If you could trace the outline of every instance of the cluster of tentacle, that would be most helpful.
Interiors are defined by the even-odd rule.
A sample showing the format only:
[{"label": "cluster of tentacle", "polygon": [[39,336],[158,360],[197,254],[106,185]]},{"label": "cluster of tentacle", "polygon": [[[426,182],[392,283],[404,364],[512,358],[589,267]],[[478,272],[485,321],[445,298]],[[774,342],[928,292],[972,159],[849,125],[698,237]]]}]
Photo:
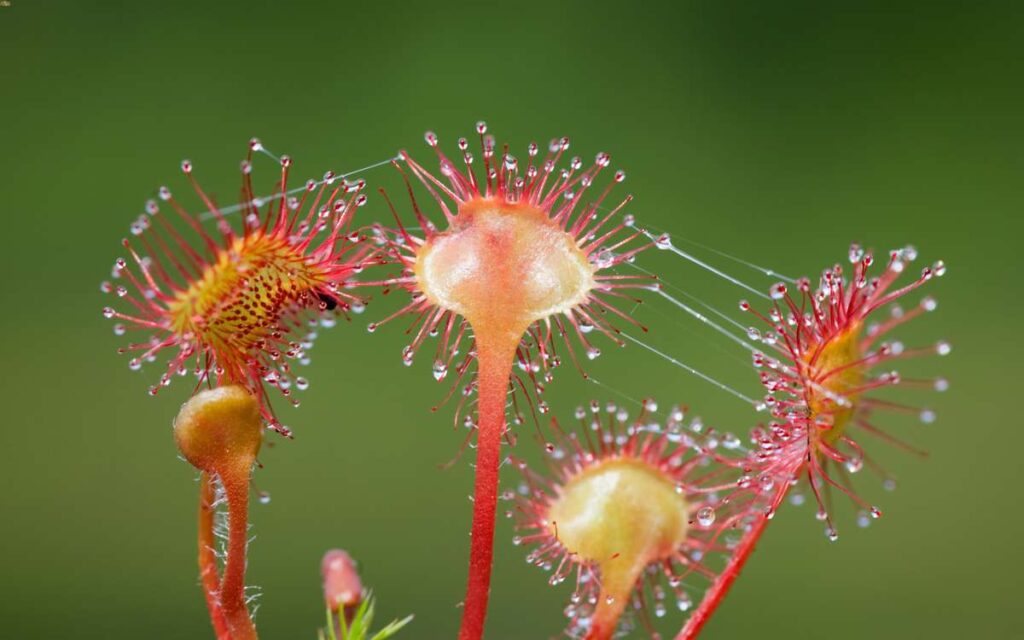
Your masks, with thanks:
[{"label": "cluster of tentacle", "polygon": [[[635,417],[623,406],[593,402],[576,410],[577,429],[563,431],[554,420],[555,440],[547,445],[549,471],[545,474],[531,470],[523,460],[513,460],[524,477],[516,490],[503,494],[515,507],[506,513],[516,521],[517,534],[513,543],[532,547],[526,560],[550,573],[549,582],[552,586],[568,581],[575,583],[565,613],[569,620],[567,634],[571,637],[592,637],[595,614],[610,596],[604,588],[601,563],[569,547],[554,515],[560,501],[579,481],[600,473],[610,465],[629,465],[643,470],[672,488],[677,507],[685,515],[684,534],[672,548],[649,553],[646,565],[633,586],[617,632],[621,633],[638,622],[655,638],[653,619],[663,617],[672,608],[687,612],[717,578],[736,545],[757,519],[773,516],[769,506],[778,489],[771,475],[758,475],[750,463],[745,445],[737,435],[718,431],[696,418],[688,418],[682,407],[673,407],[663,416],[658,416],[656,403],[648,399]],[[605,519],[620,517],[614,506],[600,504],[601,500],[617,498],[615,490],[596,492],[586,510],[605,511]],[[601,535],[601,530],[578,532],[591,537]],[[604,522],[601,526],[627,526],[624,522]],[[617,561],[618,550],[611,548],[610,560]]]},{"label": "cluster of tentacle", "polygon": [[[614,319],[640,326],[615,306],[615,301],[637,302],[625,290],[651,287],[652,280],[649,276],[623,275],[608,272],[651,245],[623,209],[632,199],[628,196],[610,208],[603,204],[613,188],[625,179],[624,171],[616,171],[607,185],[590,199],[595,182],[611,161],[609,155],[601,152],[586,169],[580,157],[565,159],[569,138],[553,139],[542,157],[537,143],[529,144],[524,164],[506,148],[498,151],[493,137],[486,134],[486,124],[477,123],[482,159],[481,176],[473,169],[476,161],[466,138],[458,139],[462,169],[439,149],[437,136],[427,132],[425,141],[436,151],[441,180],[402,151],[400,159],[428,192],[441,216],[436,221],[425,214],[400,163],[395,162],[407,184],[415,225],[406,224],[391,205],[398,226],[394,230],[377,227],[377,239],[403,273],[386,280],[366,284],[403,288],[411,294],[411,301],[393,315],[369,326],[371,331],[396,317],[409,316],[414,320],[406,332],[413,337],[402,356],[408,366],[429,337],[437,337],[433,358],[433,376],[440,381],[455,374],[449,397],[460,392],[464,403],[473,391],[472,377],[465,381],[475,359],[475,335],[481,334],[483,321],[477,321],[458,301],[432,294],[424,284],[423,247],[439,244],[446,236],[485,219],[502,218],[488,234],[515,234],[514,224],[537,225],[582,260],[582,273],[572,273],[574,291],[556,291],[562,283],[554,283],[550,306],[542,309],[511,309],[509,314],[532,313],[520,330],[524,335],[516,356],[517,371],[510,383],[513,393],[524,393],[531,405],[562,360],[557,344],[563,345],[570,360],[582,371],[581,361],[598,357],[602,351],[591,342],[591,332],[601,334],[622,345]],[[525,282],[544,270],[526,269],[515,276]],[[545,246],[522,249],[543,254]],[[514,418],[522,419],[524,411],[517,409]],[[531,409],[547,410],[543,403]]]},{"label": "cluster of tentacle", "polygon": [[[852,488],[849,476],[866,466],[889,478],[859,445],[858,437],[865,432],[913,452],[920,452],[877,426],[872,415],[881,411],[912,413],[925,422],[934,421],[934,412],[889,401],[874,393],[883,388],[904,385],[946,390],[945,379],[908,379],[886,366],[897,360],[932,354],[945,355],[951,349],[945,341],[923,348],[909,348],[887,336],[893,329],[936,307],[935,299],[927,296],[908,310],[895,303],[946,270],[942,261],[923,269],[919,277],[903,286],[897,286],[900,276],[917,255],[912,247],[891,251],[885,272],[873,278],[868,274],[874,258],[854,244],[849,253],[853,271],[847,279],[838,264],[822,273],[819,287],[813,291],[809,279],[797,281],[798,296],[794,298],[783,282],[771,288],[772,307],[766,316],[742,301],[741,308],[757,316],[770,327],[763,335],[753,327],[749,332],[768,346],[768,351],[754,353],[754,363],[761,371],[761,381],[769,393],[765,400],[775,421],[752,432],[758,463],[781,480],[805,477],[818,504],[818,518],[827,522],[826,534],[833,539],[837,536],[828,509],[828,493],[831,487],[850,497],[862,511],[861,522],[882,513],[859,497]],[[888,317],[876,319],[884,307],[891,307]]]},{"label": "cluster of tentacle", "polygon": [[[349,182],[329,174],[290,192],[287,185],[291,159],[280,157],[281,174],[271,197],[257,198],[252,188],[253,153],[263,149],[255,139],[242,165],[241,206],[222,210],[193,178],[191,162],[183,161],[182,169],[207,211],[199,216],[188,212],[165,186],[159,189],[159,201],[166,203],[184,224],[175,224],[155,199],[146,203],[146,212],[131,225],[132,240],[122,241],[132,260],[117,259],[112,274],[115,281],[102,283],[103,291],[117,295],[132,308],[126,313],[107,306],[104,316],[119,320],[114,329],[119,336],[134,330],[147,335],[120,350],[133,353],[129,366],[135,371],[167,349],[173,352],[151,395],[191,369],[201,384],[238,383],[260,398],[264,417],[273,428],[288,432],[274,417],[264,392],[264,383],[277,388],[296,405],[292,390],[309,384],[294,372],[293,362],[305,364],[318,326],[334,324],[334,314],[362,310],[362,301],[343,289],[347,279],[360,270],[371,251],[351,225],[355,210],[365,202],[364,181]],[[227,211],[239,210],[240,224],[228,222]],[[207,229],[204,220],[211,220],[215,229]]]}]

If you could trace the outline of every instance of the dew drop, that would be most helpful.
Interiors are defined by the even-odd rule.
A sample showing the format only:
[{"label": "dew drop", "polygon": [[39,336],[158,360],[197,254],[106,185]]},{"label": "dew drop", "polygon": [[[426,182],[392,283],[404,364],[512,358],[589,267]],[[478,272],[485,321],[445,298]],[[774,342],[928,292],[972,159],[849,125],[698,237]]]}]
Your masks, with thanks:
[{"label": "dew drop", "polygon": [[682,592],[677,598],[676,603],[679,610],[683,612],[688,611],[692,607],[693,603],[691,599],[688,594]]},{"label": "dew drop", "polygon": [[704,527],[709,527],[715,522],[716,516],[714,509],[706,505],[697,511],[697,520],[700,525]]},{"label": "dew drop", "polygon": [[271,501],[271,496],[268,492],[264,491],[260,491],[258,495],[258,499],[261,504],[269,504]]}]

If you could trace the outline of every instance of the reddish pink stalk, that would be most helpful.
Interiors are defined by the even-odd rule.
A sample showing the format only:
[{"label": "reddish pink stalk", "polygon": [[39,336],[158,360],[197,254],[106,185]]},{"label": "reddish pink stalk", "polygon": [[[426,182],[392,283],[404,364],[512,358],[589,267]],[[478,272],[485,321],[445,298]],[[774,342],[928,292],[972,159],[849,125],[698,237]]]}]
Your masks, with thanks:
[{"label": "reddish pink stalk", "polygon": [[713,586],[709,589],[701,603],[691,616],[675,640],[691,640],[697,636],[726,595],[754,549],[768,522],[768,517],[762,517],[747,535],[726,567]]},{"label": "reddish pink stalk", "polygon": [[203,472],[200,477],[200,501],[198,517],[198,560],[202,585],[212,624],[214,628],[217,640],[230,640],[226,621],[218,600],[218,593],[220,589],[218,568],[214,550],[215,539],[214,532],[214,489],[212,479],[208,473]]},{"label": "reddish pink stalk", "polygon": [[248,540],[248,489],[249,485],[248,468],[245,473],[231,474],[222,474],[221,478],[227,497],[229,525],[227,557],[220,593],[220,603],[232,640],[256,640],[257,634],[246,605],[244,593],[245,583],[246,551]]},{"label": "reddish pink stalk", "polygon": [[[740,574],[770,520],[769,516],[765,515],[758,518],[756,522],[743,538],[724,569],[710,589],[706,593],[701,603],[688,620],[675,640],[694,640],[723,600]],[[773,514],[788,492],[790,486],[788,482],[783,484],[771,502],[770,511]]]},{"label": "reddish pink stalk", "polygon": [[[626,605],[625,598],[621,598],[609,606],[604,600],[600,601],[591,627],[584,640],[609,640],[613,637],[618,626],[619,619]],[[602,593],[600,597],[603,598],[606,596]]]},{"label": "reddish pink stalk", "polygon": [[514,353],[518,340],[512,341],[511,350],[500,344],[493,347],[478,334],[478,426],[473,513],[471,536],[470,563],[459,640],[480,640],[483,636],[489,596],[493,554],[493,544],[501,452],[501,441],[505,424],[505,406]]}]

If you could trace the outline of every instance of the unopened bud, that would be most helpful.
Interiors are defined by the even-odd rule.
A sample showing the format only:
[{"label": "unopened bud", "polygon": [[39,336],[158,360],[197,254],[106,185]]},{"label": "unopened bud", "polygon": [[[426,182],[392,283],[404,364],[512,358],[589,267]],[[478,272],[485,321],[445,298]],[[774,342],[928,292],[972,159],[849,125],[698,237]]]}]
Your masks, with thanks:
[{"label": "unopened bud", "polygon": [[341,610],[348,616],[361,604],[363,597],[363,587],[354,561],[348,553],[340,549],[334,549],[326,552],[323,558],[321,567],[322,571],[324,596],[327,604],[332,612],[337,613]]}]

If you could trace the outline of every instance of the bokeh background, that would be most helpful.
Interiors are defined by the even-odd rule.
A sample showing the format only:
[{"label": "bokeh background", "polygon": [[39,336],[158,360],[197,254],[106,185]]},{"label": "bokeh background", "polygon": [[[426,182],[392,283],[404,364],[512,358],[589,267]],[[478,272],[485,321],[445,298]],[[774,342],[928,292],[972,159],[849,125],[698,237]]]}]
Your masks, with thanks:
[{"label": "bokeh background", "polygon": [[[274,152],[294,155],[299,177],[364,167],[406,146],[426,159],[423,130],[435,129],[449,148],[481,118],[520,153],[528,142],[568,134],[584,158],[607,149],[636,197],[633,214],[653,226],[791,274],[811,274],[843,258],[852,239],[882,250],[913,242],[926,262],[942,257],[950,273],[929,286],[941,307],[901,333],[908,346],[950,338],[951,356],[902,366],[905,373],[939,371],[952,381],[946,395],[908,392],[896,396],[937,410],[933,426],[896,417],[892,429],[932,452],[925,462],[872,441],[872,452],[901,479],[893,494],[866,476],[857,484],[887,515],[863,531],[840,506],[841,540],[830,545],[808,506],[784,508],[706,634],[708,638],[1018,637],[1021,567],[1020,429],[1022,91],[1024,12],[1013,2],[559,3],[52,2],[9,0],[0,7],[0,189],[3,223],[0,391],[4,423],[0,459],[0,636],[8,638],[211,638],[194,567],[195,473],[177,458],[168,426],[189,385],[178,383],[156,400],[145,395],[158,369],[130,372],[101,310],[100,280],[107,277],[128,225],[160,183],[185,190],[177,163],[188,156],[207,188],[226,202],[237,193],[237,165],[249,136],[259,135]],[[302,409],[284,413],[298,437],[266,451],[255,484],[273,495],[270,505],[254,504],[250,581],[264,588],[257,621],[265,638],[312,638],[323,616],[317,563],[324,549],[342,545],[359,558],[385,618],[416,613],[409,638],[453,638],[465,573],[472,478],[468,459],[443,472],[464,434],[451,428],[452,411],[428,412],[442,394],[426,359],[403,368],[399,325],[367,335],[365,315],[326,333],[315,347]],[[586,383],[565,366],[547,399],[565,419],[586,398],[622,394],[685,403],[719,427],[744,430],[759,419],[746,405],[635,347],[606,349],[591,370],[609,389]],[[526,564],[500,524],[489,638],[539,639],[557,634],[567,590],[547,587],[545,575]],[[750,394],[761,393],[745,355],[663,303],[651,302],[636,314],[653,328],[650,343]],[[731,311],[744,292],[664,253],[641,260],[671,283]],[[700,254],[761,288],[771,281],[710,253]],[[395,171],[385,167],[364,174],[371,184],[396,189]],[[367,221],[384,218],[383,202],[375,195],[363,213]],[[377,299],[366,315],[381,318],[395,303]],[[534,457],[536,444],[524,436],[516,452]],[[268,161],[256,167],[268,186],[275,170]]]}]

